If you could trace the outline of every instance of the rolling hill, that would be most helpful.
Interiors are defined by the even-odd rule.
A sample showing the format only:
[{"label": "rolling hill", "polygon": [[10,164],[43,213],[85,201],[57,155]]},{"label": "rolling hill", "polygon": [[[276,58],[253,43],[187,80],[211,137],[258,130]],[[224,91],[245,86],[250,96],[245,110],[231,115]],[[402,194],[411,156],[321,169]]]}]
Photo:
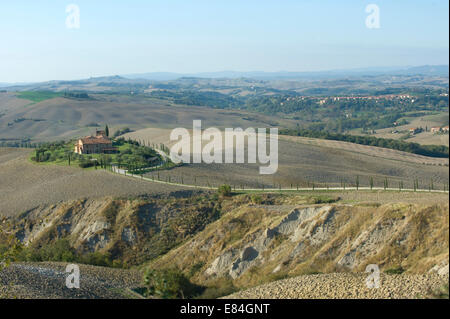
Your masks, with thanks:
[{"label": "rolling hill", "polygon": [[[419,179],[420,188],[428,188],[432,179],[435,187],[441,189],[448,184],[448,159],[442,158],[433,158],[377,147],[361,145],[345,142],[299,137],[279,136],[279,147],[278,171],[272,175],[259,175],[259,164],[191,164],[160,172],[160,176],[163,180],[169,177],[174,181],[190,184],[218,186],[225,183],[233,186],[237,189],[248,188],[277,187],[281,184],[282,188],[289,187],[296,188],[297,184],[301,187],[311,186],[313,182],[317,187],[349,185],[354,185],[358,175],[361,186],[369,186],[370,177],[374,178],[374,186],[382,187],[385,179],[389,179],[390,187],[398,187],[399,183],[403,182],[405,188],[413,188],[413,178]],[[163,143],[169,147],[175,143],[169,141],[170,130],[162,129],[148,128],[125,134],[126,138],[158,144]]]},{"label": "rolling hill", "polygon": [[106,196],[120,197],[144,195],[156,196],[169,195],[176,196],[186,190],[190,195],[193,190],[175,186],[148,183],[144,183],[138,180],[112,174],[103,170],[84,170],[78,167],[54,165],[36,164],[29,161],[30,149],[0,148],[0,203],[0,216],[18,215],[24,212],[42,205],[50,205],[74,199],[95,198]]},{"label": "rolling hill", "polygon": [[97,126],[109,125],[112,130],[128,127],[135,129],[147,127],[192,127],[192,120],[201,119],[206,125],[220,127],[250,126],[261,127],[289,123],[289,120],[275,119],[269,116],[241,111],[217,110],[203,107],[174,105],[166,101],[142,96],[122,95],[90,94],[90,99],[78,99],[59,97],[52,98],[37,102],[19,98],[12,93],[0,93],[0,139],[31,139],[35,141],[53,141],[91,134]]}]

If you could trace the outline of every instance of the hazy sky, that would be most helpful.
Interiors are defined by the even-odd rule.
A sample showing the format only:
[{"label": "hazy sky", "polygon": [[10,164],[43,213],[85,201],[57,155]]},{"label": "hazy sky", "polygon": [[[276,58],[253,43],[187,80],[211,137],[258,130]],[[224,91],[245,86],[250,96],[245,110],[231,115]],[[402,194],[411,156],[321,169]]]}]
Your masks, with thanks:
[{"label": "hazy sky", "polygon": [[[147,0],[108,1],[96,0],[16,0],[12,1],[0,0],[0,82],[37,81],[56,79],[76,79],[94,76],[164,71],[186,73],[230,70],[239,71],[308,71],[379,66],[396,66],[434,64],[448,64],[449,53],[448,30],[448,1],[387,0],[383,1],[289,0],[221,0]],[[80,29],[66,28],[66,6],[72,3],[78,5],[80,12]],[[366,6],[372,3],[378,5],[380,12],[380,29],[366,28]]]}]

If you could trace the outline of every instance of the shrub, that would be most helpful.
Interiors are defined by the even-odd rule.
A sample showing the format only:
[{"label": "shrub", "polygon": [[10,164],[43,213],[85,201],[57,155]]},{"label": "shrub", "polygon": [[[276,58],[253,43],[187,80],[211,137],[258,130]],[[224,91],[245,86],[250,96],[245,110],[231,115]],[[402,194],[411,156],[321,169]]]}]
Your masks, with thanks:
[{"label": "shrub", "polygon": [[81,162],[79,165],[79,167],[84,168],[93,167],[94,165],[94,163],[93,162],[89,162],[85,161],[86,162]]},{"label": "shrub", "polygon": [[449,283],[445,284],[439,289],[436,290],[432,292],[431,293],[428,297],[428,298],[437,299],[449,299],[449,286],[448,284]]},{"label": "shrub", "polygon": [[190,298],[201,292],[201,287],[198,286],[191,283],[187,277],[180,271],[176,269],[165,269],[161,270],[149,269],[144,273],[144,283],[147,289],[146,297],[155,296],[165,299],[186,298]]},{"label": "shrub", "polygon": [[212,286],[205,288],[201,295],[195,298],[202,299],[215,299],[232,294],[238,291],[238,290],[233,284],[232,280],[231,280],[227,278],[221,278],[216,282],[214,286]]},{"label": "shrub", "polygon": [[83,256],[81,256],[80,261],[83,263],[97,266],[101,266],[108,267],[112,265],[111,259],[110,258],[110,254],[107,253],[103,254],[99,252],[93,252],[87,254]]},{"label": "shrub", "polygon": [[117,137],[121,135],[125,134],[129,132],[133,132],[132,131],[130,128],[126,127],[127,128],[120,129],[115,132],[113,136],[113,137]]},{"label": "shrub", "polygon": [[102,215],[106,218],[107,222],[111,224],[114,224],[116,220],[116,218],[118,211],[117,205],[114,204],[116,203],[111,203],[102,211]]},{"label": "shrub", "polygon": [[231,195],[231,186],[229,185],[223,184],[225,185],[221,185],[218,189],[218,194],[222,196],[226,196],[227,197]]},{"label": "shrub", "polygon": [[[111,255],[107,253],[94,252],[85,254],[78,252],[72,247],[67,239],[60,239],[54,242],[49,243],[41,247],[24,247],[17,255],[17,261],[24,261],[41,262],[45,261],[66,262],[74,262],[98,266],[122,268],[126,268],[127,264],[118,260],[111,261]],[[0,251],[1,253],[1,246]]]},{"label": "shrub", "polygon": [[261,204],[262,202],[262,198],[261,196],[256,194],[252,194],[250,197],[252,203],[255,204]]},{"label": "shrub", "polygon": [[198,262],[194,264],[189,271],[189,276],[191,277],[195,275],[195,274],[199,272],[204,265],[204,262]]},{"label": "shrub", "polygon": [[118,259],[114,259],[112,262],[112,267],[115,268],[122,268],[127,269],[128,267],[128,265],[126,261],[122,261]]},{"label": "shrub", "polygon": [[400,266],[392,268],[385,270],[386,275],[387,274],[401,274],[406,270],[404,269]]},{"label": "shrub", "polygon": [[340,200],[340,198],[338,197],[317,196],[310,196],[306,198],[308,204],[319,204],[334,203]]},{"label": "shrub", "polygon": [[[21,253],[23,249],[23,245],[13,236],[8,236],[5,244],[0,245],[0,271],[9,266],[11,262],[18,260],[18,257]],[[0,236],[4,236],[4,232],[2,228],[3,224],[0,224]],[[0,299],[1,297],[1,290],[0,292]]]},{"label": "shrub", "polygon": [[45,246],[38,250],[32,250],[27,253],[28,258],[35,261],[54,261],[71,262],[76,260],[76,254],[74,250],[67,239],[61,239]]}]

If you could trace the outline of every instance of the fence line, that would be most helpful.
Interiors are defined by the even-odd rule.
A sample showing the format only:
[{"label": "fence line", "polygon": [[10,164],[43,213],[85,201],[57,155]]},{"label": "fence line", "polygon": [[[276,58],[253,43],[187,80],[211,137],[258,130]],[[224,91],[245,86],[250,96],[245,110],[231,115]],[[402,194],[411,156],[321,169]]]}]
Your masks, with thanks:
[{"label": "fence line", "polygon": [[[448,190],[418,189],[397,188],[371,187],[364,187],[360,186],[356,187],[347,187],[349,186],[341,187],[318,187],[313,185],[312,187],[302,187],[304,188],[297,187],[287,188],[275,187],[251,188],[239,189],[237,190],[252,191],[270,192],[279,191],[316,191],[339,190],[352,190],[356,191],[363,190],[373,190],[394,191],[417,192],[440,193],[448,193]],[[127,174],[127,170],[119,169],[114,166],[112,166],[111,172],[117,174],[151,182],[183,187],[203,189],[210,190],[217,190],[217,187],[197,185],[179,183],[173,182],[164,181],[152,178],[144,177],[143,175],[139,175],[128,173]]]}]

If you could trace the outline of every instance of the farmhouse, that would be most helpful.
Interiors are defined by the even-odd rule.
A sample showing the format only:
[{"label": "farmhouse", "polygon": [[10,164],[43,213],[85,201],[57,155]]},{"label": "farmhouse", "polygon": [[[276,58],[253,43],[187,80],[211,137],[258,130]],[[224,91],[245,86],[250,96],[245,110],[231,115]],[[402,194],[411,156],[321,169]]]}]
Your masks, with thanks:
[{"label": "farmhouse", "polygon": [[414,135],[415,134],[419,133],[423,131],[423,129],[419,127],[414,127],[416,128],[410,128],[409,130],[410,134]]},{"label": "farmhouse", "polygon": [[432,133],[437,133],[441,132],[444,133],[448,133],[449,131],[449,126],[446,126],[442,127],[432,127],[431,130]]},{"label": "farmhouse", "polygon": [[441,131],[441,128],[439,127],[432,127],[431,130],[432,133],[436,133]]},{"label": "farmhouse", "polygon": [[75,150],[74,148],[75,153],[82,154],[108,153],[114,153],[118,150],[112,146],[112,140],[108,137],[106,135],[105,131],[101,130],[97,130],[95,136],[89,136],[82,138],[78,139],[77,143],[75,145]]}]

